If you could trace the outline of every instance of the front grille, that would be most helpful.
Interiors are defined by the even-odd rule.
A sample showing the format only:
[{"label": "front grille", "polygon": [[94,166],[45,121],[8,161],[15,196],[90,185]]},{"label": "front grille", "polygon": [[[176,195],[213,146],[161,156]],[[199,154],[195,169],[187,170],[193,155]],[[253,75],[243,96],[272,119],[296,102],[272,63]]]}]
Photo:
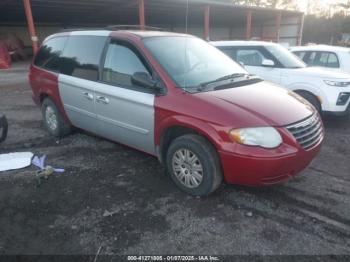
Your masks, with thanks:
[{"label": "front grille", "polygon": [[316,145],[319,141],[323,139],[324,135],[323,127],[322,122],[318,115],[319,114],[315,114],[313,115],[307,119],[302,121],[295,124],[290,125],[286,127],[288,131],[292,134],[301,146],[305,149],[309,149]]}]

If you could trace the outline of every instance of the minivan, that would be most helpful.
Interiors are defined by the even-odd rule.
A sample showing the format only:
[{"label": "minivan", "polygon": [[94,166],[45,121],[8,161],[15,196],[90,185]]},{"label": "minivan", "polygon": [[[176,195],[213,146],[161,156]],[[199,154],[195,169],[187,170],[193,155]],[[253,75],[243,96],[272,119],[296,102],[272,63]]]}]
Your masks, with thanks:
[{"label": "minivan", "polygon": [[30,68],[29,77],[35,103],[41,107],[44,124],[51,135],[58,137],[66,136],[75,127],[155,156],[166,166],[167,172],[178,187],[187,193],[198,196],[207,195],[216,190],[222,182],[255,186],[276,184],[288,180],[306,167],[319,152],[324,136],[323,124],[315,108],[297,94],[248,74],[246,70],[217,49],[201,39],[189,35],[157,31],[119,30],[82,30],[53,34],[44,41]]}]

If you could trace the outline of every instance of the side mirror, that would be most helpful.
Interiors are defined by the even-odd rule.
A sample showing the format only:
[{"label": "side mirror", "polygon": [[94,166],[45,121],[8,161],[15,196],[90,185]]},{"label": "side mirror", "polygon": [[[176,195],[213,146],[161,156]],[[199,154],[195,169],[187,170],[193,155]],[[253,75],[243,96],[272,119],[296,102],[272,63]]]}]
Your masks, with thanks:
[{"label": "side mirror", "polygon": [[263,60],[261,65],[264,66],[269,67],[273,67],[275,65],[274,61],[273,61],[269,59],[265,59]]},{"label": "side mirror", "polygon": [[142,87],[147,88],[159,90],[159,87],[157,86],[157,82],[153,80],[151,76],[148,73],[144,72],[135,72],[131,78],[132,85],[133,84]]}]

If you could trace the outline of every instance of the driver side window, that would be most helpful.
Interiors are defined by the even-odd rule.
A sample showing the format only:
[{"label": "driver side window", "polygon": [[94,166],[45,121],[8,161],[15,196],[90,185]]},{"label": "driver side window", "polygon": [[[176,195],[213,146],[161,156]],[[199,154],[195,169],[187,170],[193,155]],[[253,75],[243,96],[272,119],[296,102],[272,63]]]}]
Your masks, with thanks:
[{"label": "driver side window", "polygon": [[262,66],[262,63],[264,59],[266,59],[262,53],[258,50],[251,49],[249,50],[237,50],[237,60],[238,62],[242,62],[244,65],[251,66]]},{"label": "driver side window", "polygon": [[107,83],[122,87],[132,87],[133,85],[131,80],[134,73],[139,72],[144,72],[150,74],[146,67],[137,54],[130,48],[126,45],[121,44],[116,42],[111,42],[108,47],[102,73],[102,80]]}]

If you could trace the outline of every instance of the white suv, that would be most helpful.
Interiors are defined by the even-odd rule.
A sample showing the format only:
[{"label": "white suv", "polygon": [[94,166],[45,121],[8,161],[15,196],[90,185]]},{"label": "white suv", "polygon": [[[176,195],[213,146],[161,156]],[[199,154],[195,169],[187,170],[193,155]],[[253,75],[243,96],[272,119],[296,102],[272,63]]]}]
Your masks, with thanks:
[{"label": "white suv", "polygon": [[336,46],[322,45],[311,45],[309,46],[305,46],[291,47],[289,50],[296,55],[302,60],[309,66],[325,67],[332,70],[341,70],[350,73],[350,48],[340,47]]},{"label": "white suv", "polygon": [[336,115],[348,115],[350,108],[349,104],[350,98],[350,74],[339,72],[334,72],[323,68],[313,67],[308,67],[300,60],[281,45],[273,43],[256,41],[220,41],[210,43],[225,53],[234,60],[244,65],[249,73],[258,75],[266,80],[279,84],[299,94],[311,103],[320,113]]}]

